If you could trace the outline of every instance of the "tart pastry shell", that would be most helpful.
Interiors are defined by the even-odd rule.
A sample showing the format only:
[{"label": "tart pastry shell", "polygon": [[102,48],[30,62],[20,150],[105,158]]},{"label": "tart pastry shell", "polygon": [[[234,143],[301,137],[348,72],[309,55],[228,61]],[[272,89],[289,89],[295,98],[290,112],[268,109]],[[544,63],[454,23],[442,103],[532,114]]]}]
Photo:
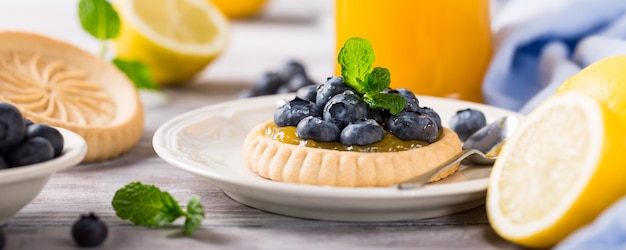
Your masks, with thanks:
[{"label": "tart pastry shell", "polygon": [[25,117],[36,123],[42,123],[70,130],[82,136],[88,144],[88,151],[83,162],[101,161],[116,157],[128,151],[139,141],[144,129],[144,115],[143,108],[138,92],[131,81],[113,65],[71,44],[35,33],[5,30],[0,32],[0,101],[10,103],[18,108]]},{"label": "tart pastry shell", "polygon": [[[461,151],[461,143],[456,133],[448,128],[444,128],[442,135],[438,140],[430,145],[405,151],[393,152],[361,152],[343,151],[314,148],[284,143],[270,138],[264,135],[265,128],[274,121],[269,122],[258,125],[250,131],[245,140],[243,146],[244,161],[250,170],[267,179],[283,182],[327,186],[350,187],[381,187],[396,184],[425,172],[450,159]],[[450,175],[458,169],[457,165],[430,180],[437,181]]]}]

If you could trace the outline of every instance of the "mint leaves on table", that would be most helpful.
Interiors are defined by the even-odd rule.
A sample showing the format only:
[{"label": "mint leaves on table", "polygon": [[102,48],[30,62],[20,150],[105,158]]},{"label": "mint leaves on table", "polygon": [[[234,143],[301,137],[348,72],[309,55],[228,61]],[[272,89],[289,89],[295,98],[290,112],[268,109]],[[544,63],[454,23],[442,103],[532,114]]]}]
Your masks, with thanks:
[{"label": "mint leaves on table", "polygon": [[[102,42],[100,57],[104,58],[107,51],[107,44],[108,40],[116,38],[119,34],[121,22],[118,14],[111,4],[106,0],[80,0],[78,6],[79,17],[82,28],[92,36],[98,39]],[[151,72],[145,65],[138,61],[126,60],[116,58],[111,62],[126,75],[132,81],[137,89],[155,90],[159,89],[153,80]]]},{"label": "mint leaves on table", "polygon": [[339,52],[338,57],[338,62],[341,66],[341,73],[346,84],[356,90],[357,92],[371,108],[382,109],[386,109],[392,114],[396,114],[403,110],[406,100],[401,96],[389,93],[381,92],[390,87],[390,73],[388,69],[381,67],[372,67],[375,60],[374,52],[371,43],[367,40],[362,38],[354,37],[347,40]]},{"label": "mint leaves on table", "polygon": [[181,217],[185,217],[184,230],[185,235],[190,236],[200,225],[204,217],[204,212],[203,207],[197,196],[192,197],[187,204],[187,211],[183,211],[178,202],[169,193],[162,191],[157,187],[153,185],[143,184],[140,182],[131,182],[122,188],[117,190],[112,201],[112,205],[118,217],[125,220],[129,220],[136,225],[145,226],[159,227],[171,224],[172,222]]}]

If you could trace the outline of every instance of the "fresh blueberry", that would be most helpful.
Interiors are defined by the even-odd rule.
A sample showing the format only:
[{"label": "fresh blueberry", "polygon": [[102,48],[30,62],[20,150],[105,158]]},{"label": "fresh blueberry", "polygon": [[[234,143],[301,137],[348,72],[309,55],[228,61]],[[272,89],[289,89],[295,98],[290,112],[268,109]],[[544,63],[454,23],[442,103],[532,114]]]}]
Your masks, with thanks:
[{"label": "fresh blueberry", "polygon": [[5,240],[5,235],[2,229],[0,227],[0,250],[2,250],[4,248],[6,239]]},{"label": "fresh blueberry", "polygon": [[414,112],[418,110],[419,108],[419,101],[415,95],[411,90],[404,88],[399,88],[395,90],[406,100],[404,111]]},{"label": "fresh blueberry", "polygon": [[30,120],[31,119],[25,118],[24,117],[25,126],[27,127],[31,125],[36,124]]},{"label": "fresh blueberry", "polygon": [[428,116],[423,114],[418,114],[414,112],[402,112],[389,118],[387,122],[387,130],[402,140],[418,140],[430,143],[434,142],[438,134],[438,129],[434,120]]},{"label": "fresh blueberry", "polygon": [[341,129],[342,129],[350,123],[367,118],[369,107],[363,100],[351,91],[348,90],[332,97],[325,106],[323,112],[323,119],[333,122]]},{"label": "fresh blueberry", "polygon": [[338,141],[340,132],[339,128],[333,123],[329,121],[323,120],[317,117],[310,116],[303,119],[299,122],[297,126],[296,131],[297,136],[303,139],[309,139],[320,142],[325,142]]},{"label": "fresh blueberry", "polygon": [[383,140],[384,136],[384,129],[377,122],[372,119],[364,119],[348,125],[341,131],[340,138],[340,142],[344,145],[361,145],[359,146],[367,145],[378,142]]},{"label": "fresh blueberry", "polygon": [[428,116],[433,119],[436,123],[439,130],[441,131],[443,129],[441,119],[438,113],[433,109],[429,107],[420,107],[417,111],[418,114],[424,114]]},{"label": "fresh blueberry", "polygon": [[347,86],[344,82],[342,77],[329,77],[326,82],[318,87],[316,97],[316,105],[322,109],[330,99],[334,96],[347,90],[353,90]]},{"label": "fresh blueberry", "polygon": [[33,164],[46,161],[54,158],[54,149],[51,143],[46,139],[42,137],[32,137],[21,143],[15,146],[10,148],[5,155],[6,160],[10,167],[15,167]]},{"label": "fresh blueberry", "polygon": [[277,73],[273,72],[266,72],[262,77],[255,82],[254,89],[254,94],[257,96],[265,95],[276,94],[279,87],[285,83],[281,79]]},{"label": "fresh blueberry", "polygon": [[309,85],[301,88],[296,91],[296,97],[300,98],[301,99],[313,102],[317,101],[316,100],[317,91],[316,91],[318,86],[316,85]]},{"label": "fresh blueberry", "polygon": [[378,124],[382,125],[386,123],[385,122],[387,118],[387,112],[381,109],[369,109],[368,111],[367,118],[375,120]]},{"label": "fresh blueberry", "polygon": [[62,152],[64,144],[64,140],[62,135],[57,129],[47,125],[43,124],[34,124],[27,127],[26,138],[32,138],[37,136],[42,137],[46,139],[50,142],[53,147],[54,151],[54,157],[60,156]]},{"label": "fresh blueberry", "polygon": [[289,93],[293,92],[293,91],[289,89],[286,85],[282,85],[276,90],[276,94],[280,94]]},{"label": "fresh blueberry", "polygon": [[306,71],[304,66],[299,62],[295,60],[289,60],[278,73],[279,76],[282,81],[286,83],[296,76],[305,76],[306,79]]},{"label": "fresh blueberry", "polygon": [[20,142],[24,139],[25,133],[26,128],[24,118],[18,109],[12,105],[8,103],[0,103],[0,148],[6,148],[14,145]]},{"label": "fresh blueberry", "polygon": [[450,118],[450,128],[456,132],[461,140],[464,141],[470,136],[477,131],[486,125],[486,119],[483,113],[476,109],[468,108],[466,109],[459,110]]},{"label": "fresh blueberry", "polygon": [[75,222],[72,227],[71,232],[72,236],[74,240],[79,246],[86,247],[92,247],[101,245],[106,239],[108,235],[108,230],[106,224],[99,219],[93,212],[88,215],[81,215],[80,219]]},{"label": "fresh blueberry", "polygon": [[295,75],[282,86],[286,87],[289,91],[290,92],[294,92],[303,87],[313,85],[317,85],[305,75]]},{"label": "fresh blueberry", "polygon": [[283,100],[279,101],[285,103],[278,104],[276,109],[274,113],[274,121],[276,125],[281,127],[286,126],[296,126],[300,121],[306,117],[311,116],[315,116],[320,117],[321,113],[320,109],[312,102],[304,100],[297,97],[290,101],[284,102]]},{"label": "fresh blueberry", "polygon": [[419,107],[419,102],[415,95],[409,89],[403,88],[394,89],[390,88],[387,88],[380,92],[383,93],[397,94],[401,96],[406,100],[405,105],[402,111],[416,112]]},{"label": "fresh blueberry", "polygon": [[5,161],[4,157],[0,155],[0,170],[3,169],[9,168],[10,167],[6,161]]}]

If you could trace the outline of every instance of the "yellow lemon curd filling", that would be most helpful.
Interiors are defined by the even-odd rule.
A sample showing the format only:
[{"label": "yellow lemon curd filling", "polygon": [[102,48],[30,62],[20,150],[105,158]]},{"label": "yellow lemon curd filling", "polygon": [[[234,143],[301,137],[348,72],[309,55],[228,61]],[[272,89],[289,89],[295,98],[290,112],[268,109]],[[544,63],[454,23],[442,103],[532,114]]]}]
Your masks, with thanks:
[{"label": "yellow lemon curd filling", "polygon": [[[416,140],[403,140],[386,131],[383,140],[378,142],[363,146],[357,145],[344,145],[339,142],[318,142],[313,140],[303,139],[299,138],[296,133],[296,126],[291,126],[279,127],[273,123],[269,123],[263,132],[265,136],[283,143],[314,148],[335,150],[342,151],[369,152],[396,152],[405,151],[429,145],[428,142]],[[439,140],[441,136],[441,131],[436,140]]]}]

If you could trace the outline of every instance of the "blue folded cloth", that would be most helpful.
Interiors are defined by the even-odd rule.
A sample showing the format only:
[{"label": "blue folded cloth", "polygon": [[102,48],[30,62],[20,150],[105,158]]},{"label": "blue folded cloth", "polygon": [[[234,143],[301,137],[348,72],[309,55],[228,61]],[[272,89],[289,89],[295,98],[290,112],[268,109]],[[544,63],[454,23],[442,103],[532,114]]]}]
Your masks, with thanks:
[{"label": "blue folded cloth", "polygon": [[496,106],[524,113],[528,112],[544,99],[555,91],[559,84],[589,64],[608,56],[626,54],[626,0],[510,0],[505,2],[492,19],[492,27],[494,34],[494,53],[483,82],[483,94],[486,103]]},{"label": "blue folded cloth", "polygon": [[572,250],[577,249],[586,250],[590,249],[615,250],[619,249],[621,250],[626,249],[626,216],[624,216],[626,212],[626,198],[622,198],[599,216],[592,224],[586,226],[572,234],[553,249],[558,250]]}]

